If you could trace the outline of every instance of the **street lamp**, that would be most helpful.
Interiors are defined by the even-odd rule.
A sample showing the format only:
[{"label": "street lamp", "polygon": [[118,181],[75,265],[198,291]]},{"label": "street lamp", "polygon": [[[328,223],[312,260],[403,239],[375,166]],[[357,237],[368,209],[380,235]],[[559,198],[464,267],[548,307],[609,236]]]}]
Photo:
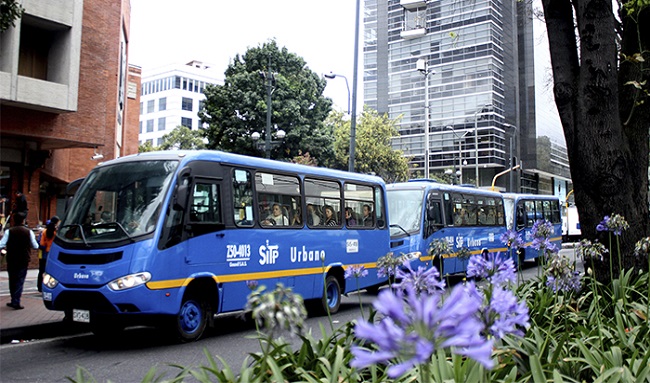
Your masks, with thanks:
[{"label": "street lamp", "polygon": [[[517,127],[514,125],[508,123],[504,123],[503,126],[507,128],[511,128],[512,129],[512,133],[510,134],[509,149],[509,157],[510,155],[509,162],[510,168],[512,168],[517,165],[518,164],[516,164],[512,162],[513,158],[513,139],[515,135],[517,132]],[[510,192],[514,192],[513,180],[513,176],[512,172],[510,172],[509,177],[509,182],[510,186],[509,190]]]},{"label": "street lamp", "polygon": [[344,79],[346,84],[348,95],[348,99],[347,112],[349,116],[350,114],[350,90],[347,77],[343,75],[337,74],[331,72],[328,74],[324,74],[323,76],[328,79],[333,79],[337,77],[340,77]]},{"label": "street lamp", "polygon": [[278,146],[282,143],[282,140],[286,137],[286,133],[283,129],[278,129],[277,124],[275,126],[276,133],[275,134],[277,140],[271,140],[270,130],[267,131],[266,139],[262,142],[258,142],[261,137],[260,133],[254,131],[251,135],[251,139],[256,143],[258,150],[264,150],[267,154],[266,158],[270,158],[270,152],[271,148]]},{"label": "street lamp", "polygon": [[429,107],[429,74],[435,74],[435,70],[428,68],[428,64],[426,60],[421,58],[416,61],[416,69],[422,73],[425,77],[425,128],[424,137],[425,143],[424,156],[425,178],[428,179],[430,175],[429,172]]},{"label": "street lamp", "polygon": [[478,117],[486,108],[491,105],[487,104],[480,109],[475,112],[474,121],[474,131],[475,138],[474,136],[475,144],[475,171],[476,183],[476,187],[479,187],[479,159],[478,136]]},{"label": "street lamp", "polygon": [[450,130],[451,130],[454,135],[458,140],[459,144],[459,149],[458,147],[459,153],[459,184],[463,184],[462,173],[462,143],[461,138],[463,137],[459,137],[455,131],[452,126],[446,126],[445,129]]}]

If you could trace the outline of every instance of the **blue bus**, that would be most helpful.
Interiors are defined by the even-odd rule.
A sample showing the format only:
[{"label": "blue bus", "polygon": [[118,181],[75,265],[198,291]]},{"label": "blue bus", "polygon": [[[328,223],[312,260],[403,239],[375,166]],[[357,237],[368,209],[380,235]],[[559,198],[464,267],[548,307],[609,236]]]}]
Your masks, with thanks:
[{"label": "blue bus", "polygon": [[[436,266],[442,275],[466,272],[467,260],[457,257],[462,248],[469,250],[469,255],[505,251],[506,249],[500,241],[500,236],[505,232],[504,207],[501,193],[479,189],[474,187],[448,185],[425,179],[418,179],[407,182],[387,185],[388,206],[390,222],[391,250],[395,255],[403,255],[410,261],[413,268],[426,264]],[[449,246],[450,252],[435,260],[429,253],[429,247],[434,240],[446,241]]]},{"label": "blue bus", "polygon": [[557,196],[549,195],[523,194],[513,193],[503,193],[506,216],[506,222],[508,230],[516,230],[524,241],[524,245],[518,251],[518,262],[522,263],[526,260],[537,259],[540,255],[538,250],[534,249],[531,245],[533,240],[532,229],[535,222],[542,219],[550,222],[553,227],[553,234],[550,238],[551,242],[560,249],[562,244],[562,236],[563,232],[560,205],[560,201]]},{"label": "blue bus", "polygon": [[[88,323],[96,334],[111,334],[133,324],[165,325],[172,329],[181,341],[197,340],[213,321],[215,315],[243,310],[249,293],[248,280],[272,289],[279,281],[315,304],[323,311],[337,312],[342,294],[357,289],[357,283],[346,283],[343,270],[350,265],[363,265],[368,269],[375,268],[377,259],[389,252],[389,231],[386,219],[386,194],[384,181],[378,177],[268,160],[215,151],[169,151],[145,153],[121,158],[98,165],[83,181],[61,223],[48,259],[43,288],[43,300],[48,309],[65,311],[75,321]],[[359,289],[370,289],[387,282],[372,272],[359,280]]]}]

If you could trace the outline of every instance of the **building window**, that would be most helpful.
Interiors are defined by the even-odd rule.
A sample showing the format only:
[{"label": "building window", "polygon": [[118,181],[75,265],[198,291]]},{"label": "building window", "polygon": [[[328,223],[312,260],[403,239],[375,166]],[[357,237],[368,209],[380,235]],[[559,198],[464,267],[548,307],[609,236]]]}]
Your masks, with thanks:
[{"label": "building window", "polygon": [[159,99],[159,111],[163,111],[166,110],[166,97],[163,97]]},{"label": "building window", "polygon": [[143,132],[143,123],[141,120],[139,123],[139,133],[142,134]]},{"label": "building window", "polygon": [[157,139],[157,146],[161,146],[163,142],[163,138],[161,137]]},{"label": "building window", "polygon": [[158,131],[164,131],[166,126],[166,118],[164,117],[162,117],[158,119]]},{"label": "building window", "polygon": [[148,120],[147,119],[147,123],[146,130],[148,132],[153,132],[154,130],[154,120],[152,119]]},{"label": "building window", "polygon": [[140,115],[144,114],[143,113],[143,102],[140,102]]},{"label": "building window", "polygon": [[190,118],[182,117],[181,120],[181,125],[186,127],[190,129],[192,129],[192,119]]},{"label": "building window", "polygon": [[193,101],[191,98],[183,97],[182,100],[182,110],[187,111],[192,111],[193,109],[192,107]]},{"label": "building window", "polygon": [[18,75],[44,80],[47,80],[49,51],[52,45],[53,33],[40,28],[23,23],[21,30],[19,54],[19,58]]},{"label": "building window", "polygon": [[154,112],[154,106],[155,100],[150,100],[148,101],[147,102],[147,113],[151,113]]}]

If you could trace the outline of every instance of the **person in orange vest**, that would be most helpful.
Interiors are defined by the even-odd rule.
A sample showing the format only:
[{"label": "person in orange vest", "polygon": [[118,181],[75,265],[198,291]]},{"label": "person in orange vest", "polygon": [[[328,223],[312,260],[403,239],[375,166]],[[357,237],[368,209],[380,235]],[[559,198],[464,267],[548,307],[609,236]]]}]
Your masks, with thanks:
[{"label": "person in orange vest", "polygon": [[57,226],[60,220],[58,216],[54,216],[49,220],[47,222],[45,231],[41,233],[39,241],[39,249],[41,250],[39,254],[39,271],[37,281],[37,288],[39,292],[42,292],[42,280],[47,260],[48,255],[55,237]]}]

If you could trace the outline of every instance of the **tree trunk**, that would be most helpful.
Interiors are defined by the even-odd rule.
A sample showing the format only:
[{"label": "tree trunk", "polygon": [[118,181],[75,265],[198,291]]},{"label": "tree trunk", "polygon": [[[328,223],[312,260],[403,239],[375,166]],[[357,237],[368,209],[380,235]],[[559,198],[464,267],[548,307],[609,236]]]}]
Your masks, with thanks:
[{"label": "tree trunk", "polygon": [[[649,102],[636,106],[633,98],[636,88],[623,84],[634,79],[640,80],[643,75],[638,65],[620,64],[617,30],[621,30],[614,16],[612,3],[605,0],[543,0],[554,78],[554,93],[566,140],[576,203],[578,209],[583,237],[593,240],[599,239],[605,246],[609,246],[609,234],[596,232],[596,227],[605,215],[621,214],[631,226],[619,239],[624,268],[632,267],[636,264],[632,254],[635,242],[648,234],[648,146],[650,119]],[[647,51],[648,32],[645,36],[637,34],[636,24],[626,17],[621,49],[639,53],[641,44]],[[616,246],[610,252],[614,257],[615,270],[619,268]],[[609,275],[609,262],[605,262],[607,269]],[[628,42],[635,39],[636,44]]]}]

